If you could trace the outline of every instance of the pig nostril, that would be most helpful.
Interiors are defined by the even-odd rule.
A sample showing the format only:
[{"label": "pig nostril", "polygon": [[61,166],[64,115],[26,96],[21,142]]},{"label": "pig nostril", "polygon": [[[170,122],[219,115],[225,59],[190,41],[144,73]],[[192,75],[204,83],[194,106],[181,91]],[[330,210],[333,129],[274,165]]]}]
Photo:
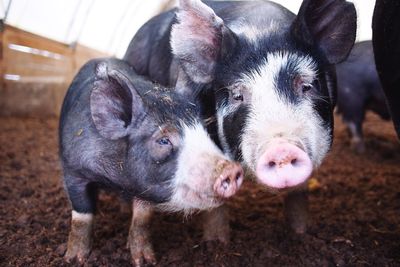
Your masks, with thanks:
[{"label": "pig nostril", "polygon": [[271,160],[268,164],[269,167],[272,168],[276,165],[276,163],[272,161]]},{"label": "pig nostril", "polygon": [[242,176],[240,172],[238,173],[237,173],[236,177],[236,181],[241,179],[241,175]]},{"label": "pig nostril", "polygon": [[230,182],[229,178],[225,179],[222,183],[222,187],[226,190],[228,189]]},{"label": "pig nostril", "polygon": [[291,162],[292,165],[295,165],[297,163],[297,159],[292,159]]}]

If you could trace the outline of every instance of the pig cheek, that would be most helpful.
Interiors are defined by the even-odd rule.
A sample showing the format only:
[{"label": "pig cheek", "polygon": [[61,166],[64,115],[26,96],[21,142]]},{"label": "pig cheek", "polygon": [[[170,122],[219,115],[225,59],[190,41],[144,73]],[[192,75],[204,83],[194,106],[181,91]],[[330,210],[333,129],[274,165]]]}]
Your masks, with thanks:
[{"label": "pig cheek", "polygon": [[[262,151],[265,150],[266,145],[262,145],[261,143],[257,142],[258,138],[258,135],[253,131],[246,131],[242,136],[241,144],[242,154],[244,159],[244,163],[246,167],[246,173],[247,173],[251,176],[255,177],[256,163],[259,157],[258,155],[262,155]],[[264,142],[265,144],[265,139]]]},{"label": "pig cheek", "polygon": [[216,173],[218,172],[217,167],[211,168],[209,166],[216,166],[215,161],[214,163],[206,157],[199,157],[200,159],[192,164],[186,165],[187,169],[186,171],[180,173],[179,182],[174,184],[174,194],[170,204],[164,207],[167,210],[180,210],[187,214],[199,209],[207,209],[216,207],[222,204],[222,202],[216,198],[213,189],[213,185],[217,178]]},{"label": "pig cheek", "polygon": [[[187,169],[179,178],[180,182],[175,186],[175,196],[172,201],[177,203],[183,208],[184,212],[190,212],[194,209],[202,209],[216,207],[222,203],[214,196],[213,186],[217,178],[218,171],[220,172],[217,162],[218,158],[205,153],[195,158],[191,159],[192,162],[186,165]],[[210,166],[216,166],[211,169]]]},{"label": "pig cheek", "polygon": [[207,193],[212,193],[213,184],[217,178],[216,176],[217,170],[214,168],[210,168],[210,166],[216,166],[217,159],[206,154],[202,154],[197,159],[192,162],[191,166],[189,166],[187,175],[186,184],[190,185],[191,188],[197,191],[204,191]]}]

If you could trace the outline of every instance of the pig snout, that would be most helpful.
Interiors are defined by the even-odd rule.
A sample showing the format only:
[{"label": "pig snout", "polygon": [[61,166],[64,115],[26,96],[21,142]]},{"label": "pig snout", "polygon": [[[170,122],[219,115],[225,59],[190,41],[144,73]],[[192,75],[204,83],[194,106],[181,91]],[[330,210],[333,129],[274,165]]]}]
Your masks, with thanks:
[{"label": "pig snout", "polygon": [[275,142],[268,147],[257,163],[256,173],[259,180],[264,184],[272,188],[281,189],[287,188],[299,185],[306,181],[309,177],[313,169],[311,160],[307,154],[302,149],[297,146],[287,142]]},{"label": "pig snout", "polygon": [[243,176],[244,172],[240,164],[232,162],[224,161],[220,163],[220,174],[217,179],[214,185],[214,191],[216,195],[222,198],[228,198],[232,196],[237,192],[241,185],[243,181]]}]

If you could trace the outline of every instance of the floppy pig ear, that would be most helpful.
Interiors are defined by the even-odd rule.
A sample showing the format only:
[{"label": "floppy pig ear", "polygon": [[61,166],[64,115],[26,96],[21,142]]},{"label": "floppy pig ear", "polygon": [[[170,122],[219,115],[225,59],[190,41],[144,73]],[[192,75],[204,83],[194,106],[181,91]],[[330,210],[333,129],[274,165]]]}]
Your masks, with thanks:
[{"label": "floppy pig ear", "polygon": [[107,63],[103,62],[96,65],[96,75],[98,79],[94,83],[90,98],[90,106],[92,118],[96,128],[102,136],[108,139],[115,140],[126,136],[128,132],[127,128],[130,124],[133,116],[136,117],[142,109],[143,103],[141,97],[138,95],[129,79],[117,70],[110,69]]},{"label": "floppy pig ear", "polygon": [[344,0],[304,0],[301,6],[298,14],[292,26],[292,31],[298,39],[310,45],[317,45],[325,55],[330,64],[336,64],[346,59],[355,41],[357,24],[356,11],[354,5]]},{"label": "floppy pig ear", "polygon": [[173,26],[170,40],[173,54],[179,58],[182,67],[188,76],[196,83],[208,83],[212,81],[215,69],[216,62],[221,50],[224,25],[222,19],[217,16],[212,9],[199,0],[180,0],[180,8],[177,14],[178,23]]}]

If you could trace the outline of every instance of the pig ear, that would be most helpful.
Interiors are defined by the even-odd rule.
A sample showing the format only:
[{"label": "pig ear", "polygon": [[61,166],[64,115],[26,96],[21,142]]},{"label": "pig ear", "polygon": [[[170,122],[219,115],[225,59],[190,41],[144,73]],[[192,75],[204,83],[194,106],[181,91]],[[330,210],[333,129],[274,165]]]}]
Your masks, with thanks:
[{"label": "pig ear", "polygon": [[304,0],[301,6],[298,14],[292,26],[292,31],[297,38],[309,45],[317,45],[324,54],[330,64],[336,64],[346,59],[354,43],[356,35],[356,11],[354,5],[344,0]]},{"label": "pig ear", "polygon": [[123,137],[128,134],[128,127],[131,123],[133,117],[137,117],[143,111],[143,103],[141,98],[137,93],[133,85],[130,80],[117,70],[110,69],[106,62],[101,62],[96,67],[96,75],[97,79],[92,90],[90,98],[90,106],[92,118],[96,128],[102,136],[108,139],[115,140]]},{"label": "pig ear", "polygon": [[180,0],[180,8],[177,14],[178,23],[173,26],[170,39],[173,55],[177,56],[184,71],[189,76],[191,80],[197,83],[208,83],[212,81],[214,74],[216,62],[221,50],[224,25],[222,19],[217,16],[212,9],[199,0]]}]

